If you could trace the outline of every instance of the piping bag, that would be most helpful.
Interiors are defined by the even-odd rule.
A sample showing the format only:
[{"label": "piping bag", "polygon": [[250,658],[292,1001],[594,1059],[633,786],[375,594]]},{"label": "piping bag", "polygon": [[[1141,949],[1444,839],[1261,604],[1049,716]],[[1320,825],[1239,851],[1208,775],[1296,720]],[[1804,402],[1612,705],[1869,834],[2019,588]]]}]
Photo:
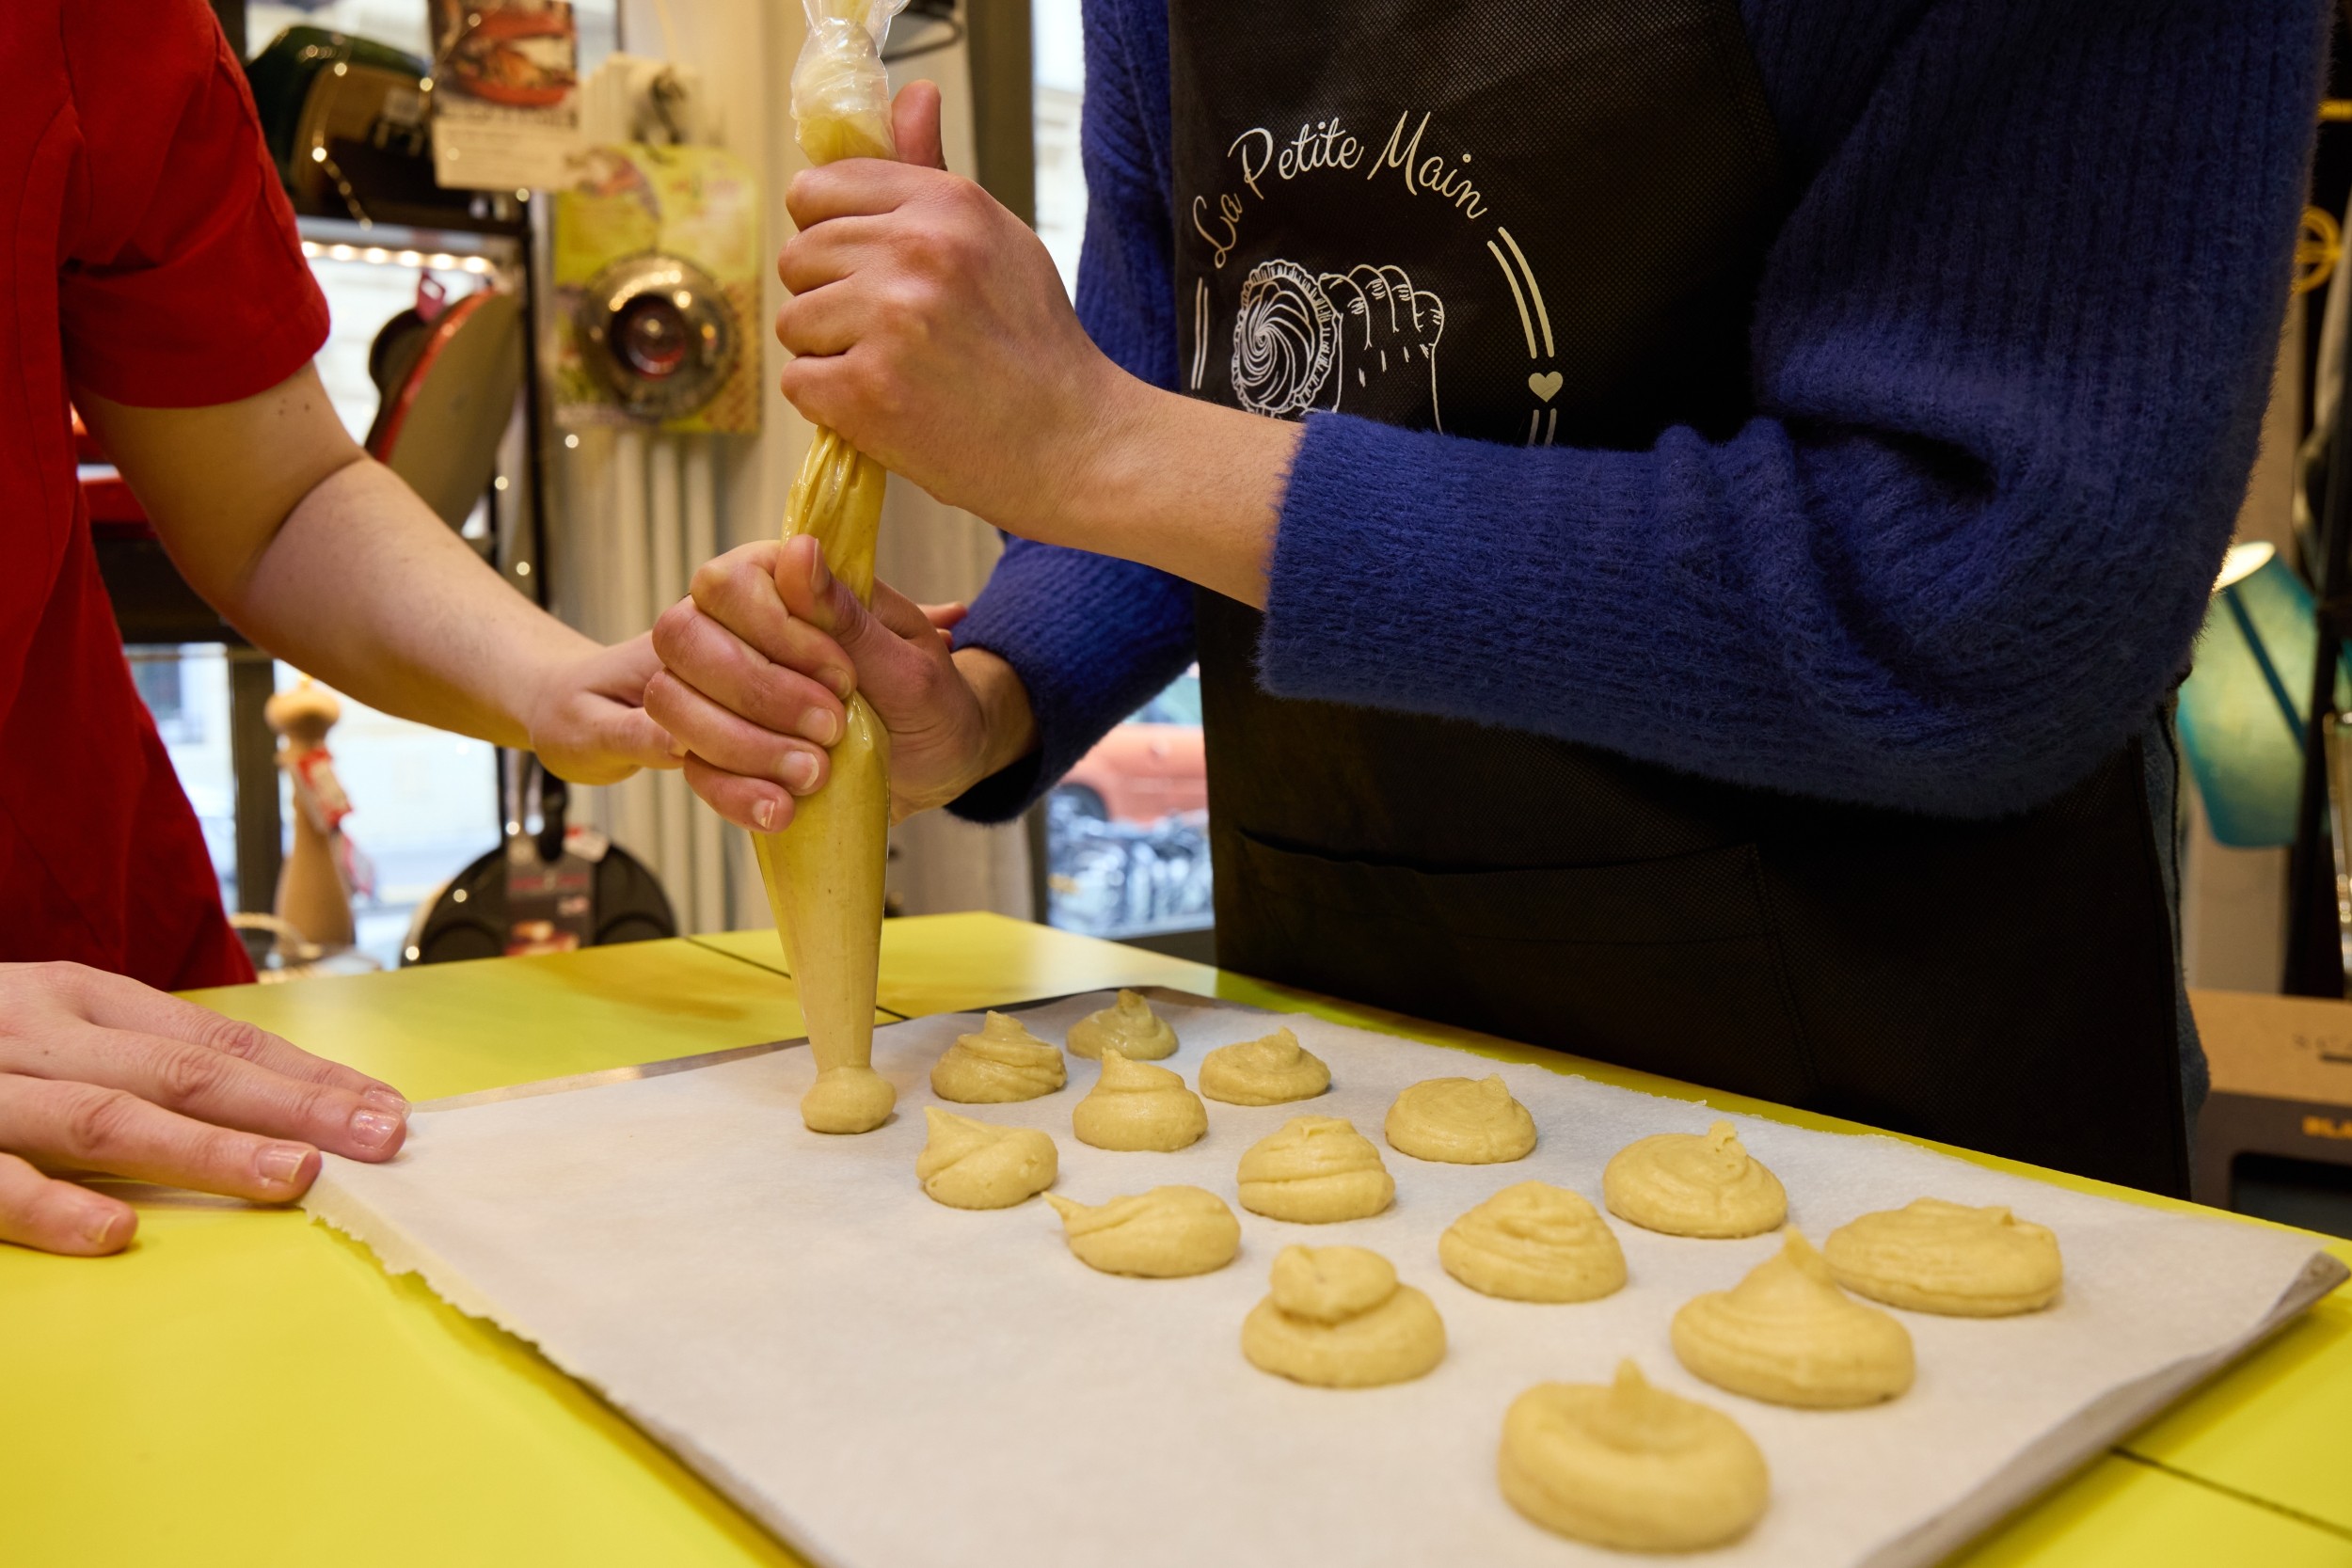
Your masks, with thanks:
[{"label": "piping bag", "polygon": [[[821,789],[796,801],[792,818],[781,832],[752,836],[788,970],[798,987],[818,1077],[801,1103],[804,1123],[817,1132],[855,1133],[878,1128],[891,1114],[896,1091],[870,1067],[890,811],[888,733],[861,692],[849,697],[844,736],[831,750],[831,776]],[[809,28],[791,80],[799,143],[815,165],[850,157],[896,158],[889,89],[881,50],[890,23],[906,0],[803,0]],[[871,604],[878,528],[888,473],[828,428],[819,427],[789,495],[781,535],[817,537],[829,569],[865,604]]]}]

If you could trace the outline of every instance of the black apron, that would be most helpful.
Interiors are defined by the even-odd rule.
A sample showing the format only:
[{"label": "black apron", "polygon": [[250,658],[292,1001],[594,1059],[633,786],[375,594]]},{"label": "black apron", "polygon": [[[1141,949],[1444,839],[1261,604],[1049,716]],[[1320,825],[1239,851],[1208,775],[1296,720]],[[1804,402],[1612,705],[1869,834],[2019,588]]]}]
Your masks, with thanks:
[{"label": "black apron", "polygon": [[[2172,922],[2143,774],[2142,740],[2129,742],[2060,799],[2013,819],[1965,822],[1812,800],[1702,779],[1535,735],[1374,708],[1272,698],[1255,681],[1258,613],[1205,592],[1199,602],[1219,963],[1240,972],[1642,1069],[2168,1194],[2187,1190]],[[1344,8],[1170,0],[1179,383],[1192,395],[1280,418],[1330,409],[1486,441],[1639,449],[1675,423],[1725,436],[1752,411],[1745,341],[1760,260],[1792,199],[1735,0],[1362,0]]]}]

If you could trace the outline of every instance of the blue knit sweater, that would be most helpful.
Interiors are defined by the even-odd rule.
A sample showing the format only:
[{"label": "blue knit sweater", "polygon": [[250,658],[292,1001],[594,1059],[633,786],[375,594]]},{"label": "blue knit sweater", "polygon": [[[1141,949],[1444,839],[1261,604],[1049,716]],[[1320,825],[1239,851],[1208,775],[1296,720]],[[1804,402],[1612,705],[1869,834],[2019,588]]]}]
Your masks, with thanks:
[{"label": "blue knit sweater", "polygon": [[[1260,660],[1272,693],[1455,716],[1560,736],[1746,784],[1946,815],[1998,816],[2053,797],[2151,718],[2185,665],[2250,467],[2279,331],[2325,59],[2326,0],[1742,0],[1742,11],[1799,198],[1769,255],[1752,326],[1755,419],[1721,442],[1677,428],[1638,452],[1507,447],[1311,415],[1282,502]],[[1193,657],[1191,588],[1171,577],[1105,557],[1013,541],[959,635],[1018,669],[1040,721],[1041,752],[975,788],[954,809],[983,821],[1011,816]],[[1090,201],[1076,305],[1096,343],[1126,370],[1162,388],[1177,384],[1166,0],[1088,0],[1083,151]]]}]

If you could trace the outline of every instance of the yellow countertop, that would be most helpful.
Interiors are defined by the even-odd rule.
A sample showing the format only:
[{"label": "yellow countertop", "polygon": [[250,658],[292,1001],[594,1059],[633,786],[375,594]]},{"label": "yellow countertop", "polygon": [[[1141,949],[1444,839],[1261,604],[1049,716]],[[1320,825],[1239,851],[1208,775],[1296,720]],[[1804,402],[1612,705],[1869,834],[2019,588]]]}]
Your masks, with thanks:
[{"label": "yellow countertop", "polygon": [[[0,1245],[0,1562],[15,1568],[294,1564],[788,1564],[796,1560],[675,1461],[521,1342],[448,1308],[413,1279],[389,1280],[363,1249],[292,1212],[127,1187],[143,1211],[140,1241],[121,1258],[75,1261]],[[791,1037],[803,1024],[772,933],[760,932],[199,993],[197,999],[387,1078],[419,1100]],[[2348,1290],[1958,1560],[1971,1568],[2113,1568],[2228,1563],[2352,1568],[2352,1290]],[[1159,984],[1288,1008],[1814,1126],[1847,1125],[1289,992],[1209,968],[990,915],[896,920],[886,928],[880,1003],[892,1014],[969,1009],[1115,985]]]}]

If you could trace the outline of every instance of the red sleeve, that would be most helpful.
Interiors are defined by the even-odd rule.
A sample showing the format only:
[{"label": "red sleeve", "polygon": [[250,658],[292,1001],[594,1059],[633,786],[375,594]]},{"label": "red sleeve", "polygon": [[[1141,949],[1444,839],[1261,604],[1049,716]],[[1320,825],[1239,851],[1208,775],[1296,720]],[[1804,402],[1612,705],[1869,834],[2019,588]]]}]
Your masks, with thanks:
[{"label": "red sleeve", "polygon": [[237,401],[281,383],[313,356],[327,334],[328,310],[301,250],[291,210],[267,154],[244,73],[204,0],[76,0],[62,11],[82,151],[78,182],[60,245],[60,298],[66,368],[72,380],[120,404],[152,407],[192,407]]}]

